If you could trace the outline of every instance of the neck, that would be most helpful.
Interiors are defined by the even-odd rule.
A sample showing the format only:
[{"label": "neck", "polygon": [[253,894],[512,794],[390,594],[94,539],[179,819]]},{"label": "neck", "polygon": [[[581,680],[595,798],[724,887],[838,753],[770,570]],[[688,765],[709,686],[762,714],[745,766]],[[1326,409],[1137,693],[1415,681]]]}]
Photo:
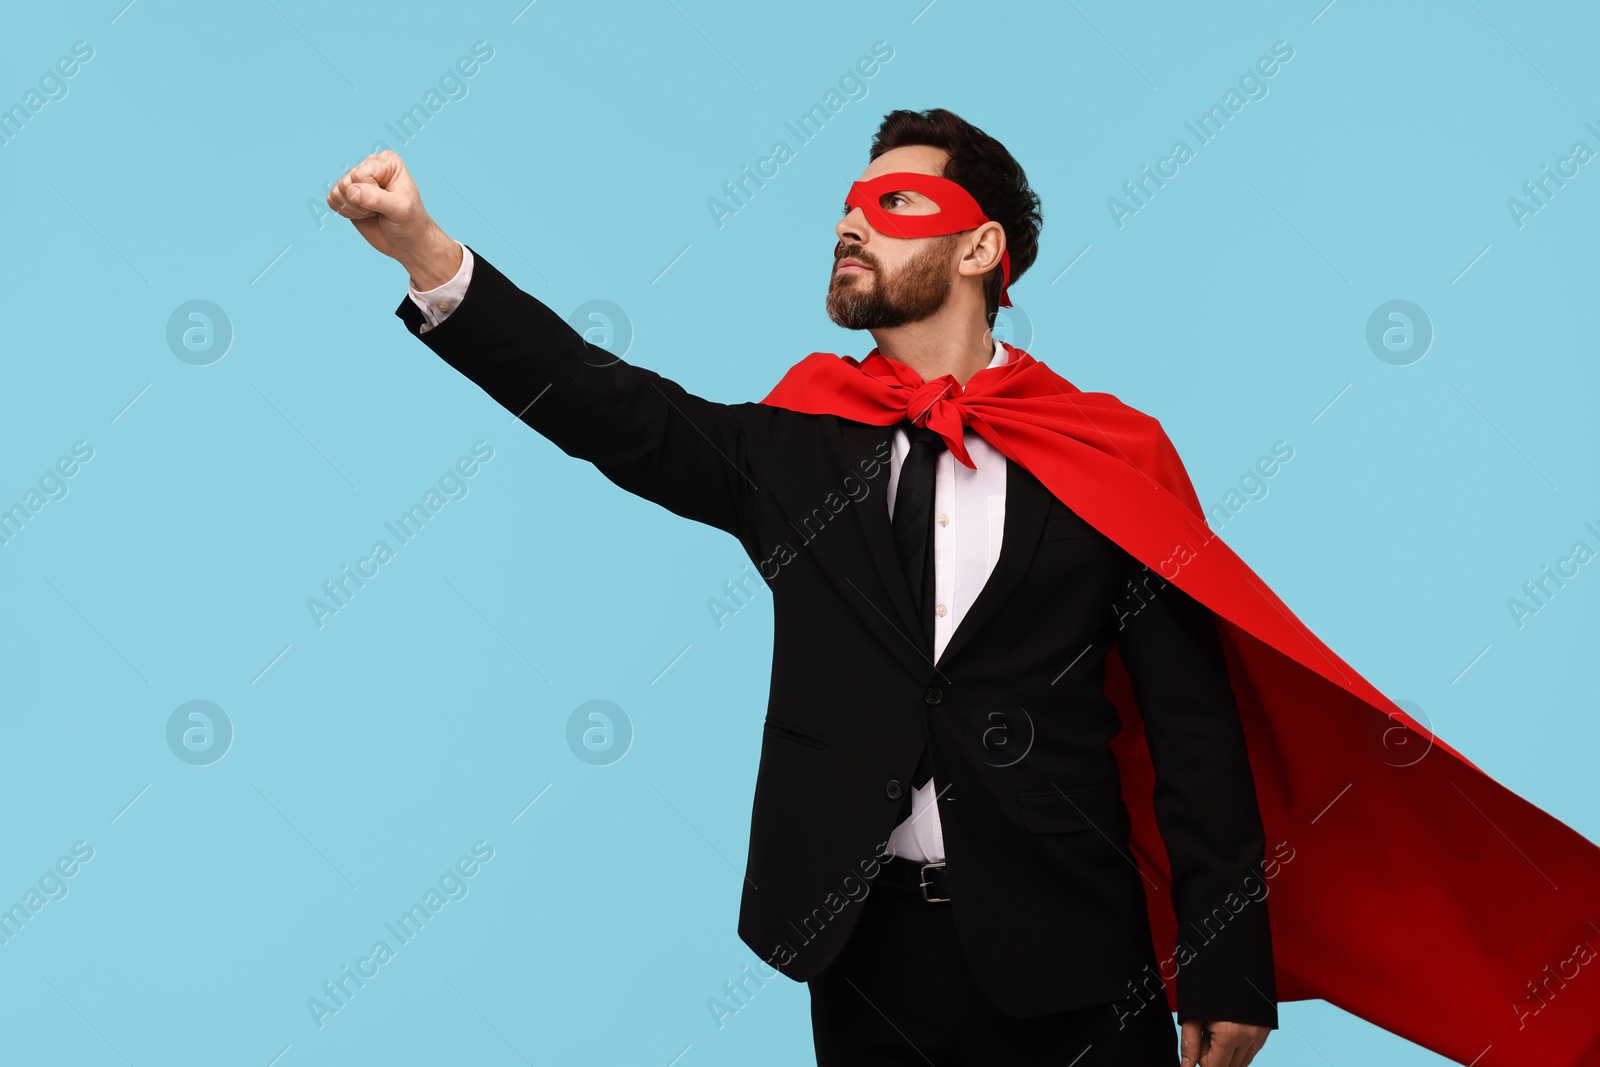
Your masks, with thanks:
[{"label": "neck", "polygon": [[947,373],[963,386],[977,372],[987,367],[994,357],[995,341],[987,328],[981,304],[975,311],[948,306],[926,319],[896,327],[870,331],[880,354],[909,366],[920,374],[924,381],[931,381]]}]

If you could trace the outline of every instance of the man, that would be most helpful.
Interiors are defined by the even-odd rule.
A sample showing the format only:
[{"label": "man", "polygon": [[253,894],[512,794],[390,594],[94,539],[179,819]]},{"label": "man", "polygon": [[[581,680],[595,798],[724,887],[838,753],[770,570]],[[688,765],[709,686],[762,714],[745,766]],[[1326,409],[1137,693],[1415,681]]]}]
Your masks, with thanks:
[{"label": "man", "polygon": [[803,410],[806,382],[788,379],[764,404],[715,404],[598,349],[430,220],[402,163],[391,151],[368,158],[335,186],[327,202],[410,273],[411,291],[395,312],[430,348],[536,430],[623,488],[737,537],[772,588],[779,640],[755,797],[740,937],[772,965],[809,985],[818,1064],[977,1063],[1171,1065],[1174,1036],[1147,912],[1146,876],[1129,850],[1130,821],[1111,741],[1123,724],[1105,692],[1104,660],[1115,651],[1134,689],[1155,774],[1154,808],[1169,861],[1176,918],[1208,934],[1176,975],[1183,1067],[1245,1067],[1278,1023],[1267,901],[1224,909],[1264,866],[1265,839],[1248,755],[1214,615],[1175,584],[1162,581],[971,427],[937,429],[928,406],[1035,360],[990,333],[1007,288],[1036,258],[1040,213],[1022,169],[1000,143],[946,110],[887,115],[840,222],[826,309],[837,324],[872,333],[877,361],[913,389],[938,385],[894,427]]}]

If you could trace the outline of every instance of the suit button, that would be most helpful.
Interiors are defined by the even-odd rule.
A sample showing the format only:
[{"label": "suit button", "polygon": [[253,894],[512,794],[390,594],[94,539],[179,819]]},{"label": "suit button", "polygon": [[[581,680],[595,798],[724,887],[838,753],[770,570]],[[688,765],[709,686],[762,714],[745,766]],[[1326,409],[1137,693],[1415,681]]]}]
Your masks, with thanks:
[{"label": "suit button", "polygon": [[934,686],[927,689],[925,693],[925,703],[929,705],[936,705],[940,703],[942,699],[942,690],[938,687]]},{"label": "suit button", "polygon": [[886,784],[885,792],[888,799],[898,799],[902,797],[902,784],[897,780],[891,779]]}]

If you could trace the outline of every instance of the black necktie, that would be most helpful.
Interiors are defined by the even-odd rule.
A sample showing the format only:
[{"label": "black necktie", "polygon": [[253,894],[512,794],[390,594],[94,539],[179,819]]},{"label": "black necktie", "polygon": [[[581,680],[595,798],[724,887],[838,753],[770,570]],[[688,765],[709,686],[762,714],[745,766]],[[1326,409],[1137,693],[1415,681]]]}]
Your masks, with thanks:
[{"label": "black necktie", "polygon": [[[938,433],[907,421],[902,426],[910,440],[910,448],[903,461],[896,487],[896,498],[891,523],[896,544],[917,615],[921,622],[925,649],[931,657],[934,646],[933,602],[934,598],[933,517],[937,463],[946,443]],[[931,758],[925,745],[913,777],[913,785],[920,788],[931,779]]]}]

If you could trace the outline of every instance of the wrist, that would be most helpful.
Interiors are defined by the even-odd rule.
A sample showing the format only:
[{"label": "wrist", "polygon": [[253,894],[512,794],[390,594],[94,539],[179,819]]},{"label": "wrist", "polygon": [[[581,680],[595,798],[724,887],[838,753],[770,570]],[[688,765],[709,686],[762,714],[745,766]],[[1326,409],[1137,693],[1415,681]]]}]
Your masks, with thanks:
[{"label": "wrist", "polygon": [[444,234],[436,225],[415,249],[398,258],[410,275],[410,282],[418,291],[425,292],[449,282],[459,271],[463,260],[462,249],[458,242]]}]

